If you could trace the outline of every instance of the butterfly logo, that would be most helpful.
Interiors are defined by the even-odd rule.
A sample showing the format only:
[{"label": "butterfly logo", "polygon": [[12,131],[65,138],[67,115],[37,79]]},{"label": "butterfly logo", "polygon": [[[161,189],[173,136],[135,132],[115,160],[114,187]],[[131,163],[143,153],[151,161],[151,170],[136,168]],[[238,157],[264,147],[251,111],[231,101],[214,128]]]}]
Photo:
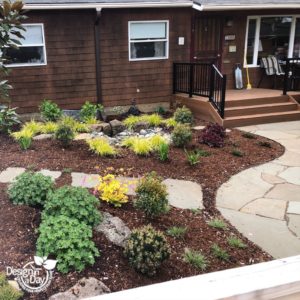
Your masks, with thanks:
[{"label": "butterfly logo", "polygon": [[50,270],[49,271],[54,269],[57,263],[57,260],[47,259],[47,256],[44,257],[34,256],[34,261],[37,266],[43,266],[46,270]]}]

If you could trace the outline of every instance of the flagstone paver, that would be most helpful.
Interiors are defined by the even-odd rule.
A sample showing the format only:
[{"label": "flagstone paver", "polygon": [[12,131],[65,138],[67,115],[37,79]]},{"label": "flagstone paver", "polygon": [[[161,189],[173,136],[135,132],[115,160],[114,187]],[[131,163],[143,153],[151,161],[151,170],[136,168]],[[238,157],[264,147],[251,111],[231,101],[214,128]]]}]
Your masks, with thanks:
[{"label": "flagstone paver", "polygon": [[97,174],[88,174],[77,172],[73,172],[71,173],[72,181],[71,185],[77,187],[93,188],[99,184],[99,175]]},{"label": "flagstone paver", "polygon": [[23,168],[10,167],[0,173],[0,183],[9,183],[13,181],[16,177],[24,172],[27,169]]},{"label": "flagstone paver", "polygon": [[169,204],[175,207],[185,209],[203,209],[202,197],[203,197],[202,189],[200,185],[194,182],[182,180],[172,179],[167,179],[162,182],[167,186]]},{"label": "flagstone paver", "polygon": [[257,134],[274,140],[282,144],[286,149],[284,154],[271,162],[255,167],[251,168],[233,176],[229,181],[223,184],[217,192],[216,205],[225,218],[227,218],[238,230],[273,256],[279,258],[299,254],[300,252],[300,121],[257,125],[242,127],[239,129]]},{"label": "flagstone paver", "polygon": [[60,177],[62,173],[63,172],[57,171],[52,171],[45,169],[42,170],[38,172],[46,176],[50,176],[53,180],[54,181]]}]

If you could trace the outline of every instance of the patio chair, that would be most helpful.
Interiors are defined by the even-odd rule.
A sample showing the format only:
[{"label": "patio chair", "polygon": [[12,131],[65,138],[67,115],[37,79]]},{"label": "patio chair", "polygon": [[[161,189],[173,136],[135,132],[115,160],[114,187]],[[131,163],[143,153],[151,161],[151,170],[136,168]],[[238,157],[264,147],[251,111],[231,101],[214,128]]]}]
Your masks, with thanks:
[{"label": "patio chair", "polygon": [[284,76],[284,74],[285,74],[280,65],[276,57],[274,56],[267,56],[269,57],[265,57],[261,58],[261,68],[265,69],[264,70],[264,72],[263,72],[259,82],[258,87],[259,88],[262,82],[264,76],[273,76],[273,89],[277,88],[276,87],[277,76]]}]

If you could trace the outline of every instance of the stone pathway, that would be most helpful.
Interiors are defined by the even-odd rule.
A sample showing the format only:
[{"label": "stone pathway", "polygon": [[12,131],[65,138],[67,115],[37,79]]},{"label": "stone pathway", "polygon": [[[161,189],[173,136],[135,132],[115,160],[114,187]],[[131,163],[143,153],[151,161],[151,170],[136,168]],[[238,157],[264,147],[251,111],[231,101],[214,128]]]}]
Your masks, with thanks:
[{"label": "stone pathway", "polygon": [[[183,209],[203,209],[203,204],[202,199],[203,195],[201,186],[198,184],[190,181],[170,179],[167,179],[162,182],[166,184],[169,195],[168,197],[169,203],[172,206]],[[77,187],[94,188],[99,182],[99,174],[89,174],[77,172],[72,172],[71,175],[72,181],[71,185]],[[13,181],[17,176],[25,172],[25,168],[18,168],[12,167],[0,172],[0,183],[9,183]],[[125,177],[119,176],[117,179],[128,184],[128,195],[134,196],[136,195],[135,190],[138,182],[138,178]],[[50,176],[54,181],[61,176],[62,172],[56,171],[44,170],[38,171],[46,176]]]},{"label": "stone pathway", "polygon": [[266,251],[276,258],[280,258],[300,254],[300,121],[291,122],[277,123],[243,127],[239,129],[266,137],[274,140],[282,144],[286,149],[285,153],[279,158],[265,164],[245,170],[234,176],[227,182],[221,186],[217,193],[216,203],[217,207],[226,219],[248,238],[260,246]]}]

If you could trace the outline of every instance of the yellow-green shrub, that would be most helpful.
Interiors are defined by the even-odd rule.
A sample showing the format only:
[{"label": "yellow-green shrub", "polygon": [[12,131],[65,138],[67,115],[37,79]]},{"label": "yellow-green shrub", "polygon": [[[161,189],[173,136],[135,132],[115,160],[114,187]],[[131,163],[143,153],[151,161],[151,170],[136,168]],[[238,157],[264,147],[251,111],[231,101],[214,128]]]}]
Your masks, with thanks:
[{"label": "yellow-green shrub", "polygon": [[0,273],[0,300],[16,300],[20,299],[23,295],[23,293],[17,290],[9,284],[4,273]]},{"label": "yellow-green shrub", "polygon": [[34,132],[33,134],[32,130],[28,129],[22,129],[22,130],[12,133],[11,135],[14,139],[18,141],[23,138],[27,139],[31,138],[30,139],[34,136]]},{"label": "yellow-green shrub", "polygon": [[128,148],[131,148],[136,140],[139,138],[137,137],[126,137],[128,138],[124,138],[121,143],[121,146]]},{"label": "yellow-green shrub", "polygon": [[90,150],[97,154],[101,156],[113,156],[117,154],[117,152],[113,146],[111,146],[106,138],[98,138],[89,140],[86,141],[89,146]]},{"label": "yellow-green shrub", "polygon": [[122,183],[118,180],[116,179],[114,175],[110,174],[107,175],[102,177],[100,177],[100,182],[96,189],[99,193],[100,195],[100,199],[107,202],[112,204],[116,207],[121,207],[121,205],[127,202],[128,202],[128,197],[126,194],[128,191],[128,186],[126,183]]},{"label": "yellow-green shrub", "polygon": [[145,156],[149,155],[152,151],[153,150],[151,141],[149,139],[143,138],[137,138],[134,142],[131,148],[134,153],[138,155]]},{"label": "yellow-green shrub", "polygon": [[141,121],[141,117],[137,116],[130,115],[132,116],[128,116],[123,122],[124,124],[127,128],[132,129],[136,124],[137,123],[140,121]]},{"label": "yellow-green shrub", "polygon": [[26,122],[22,127],[22,131],[24,128],[24,130],[28,130],[32,131],[33,135],[36,135],[42,132],[43,127],[43,123],[39,122],[34,121],[36,120],[31,120],[30,122]]},{"label": "yellow-green shrub", "polygon": [[72,117],[68,116],[64,116],[63,118],[62,116],[60,123],[68,126],[72,128],[72,130],[76,133],[89,132],[90,130],[89,126],[87,124],[81,123],[76,120]]},{"label": "yellow-green shrub", "polygon": [[151,137],[150,136],[149,140],[151,144],[153,150],[158,151],[161,145],[162,144],[166,144],[167,142],[165,138],[160,135],[155,135]]},{"label": "yellow-green shrub", "polygon": [[143,121],[149,123],[150,126],[155,127],[161,125],[162,121],[163,121],[162,117],[158,114],[154,113],[156,114],[144,115],[141,116],[141,121]]},{"label": "yellow-green shrub", "polygon": [[41,132],[45,134],[51,134],[56,132],[58,128],[58,124],[54,122],[49,121],[49,122],[44,123],[42,126],[42,128]]},{"label": "yellow-green shrub", "polygon": [[174,127],[178,124],[174,117],[170,118],[169,118],[162,121],[163,124],[168,128]]}]

